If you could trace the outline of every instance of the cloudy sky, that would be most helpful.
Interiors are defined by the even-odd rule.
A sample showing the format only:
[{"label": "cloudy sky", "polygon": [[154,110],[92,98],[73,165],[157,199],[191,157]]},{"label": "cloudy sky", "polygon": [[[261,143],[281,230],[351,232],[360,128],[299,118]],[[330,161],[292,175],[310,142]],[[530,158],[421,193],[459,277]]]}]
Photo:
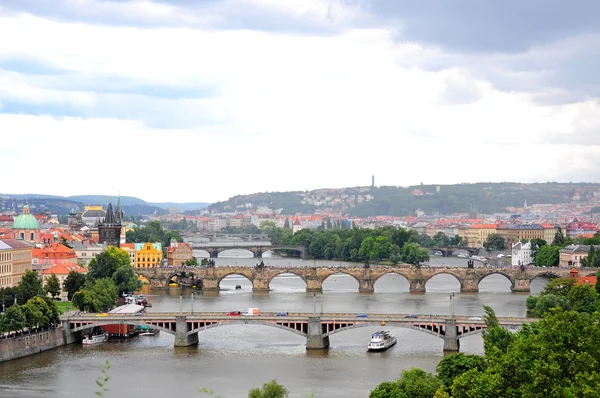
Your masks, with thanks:
[{"label": "cloudy sky", "polygon": [[148,201],[218,201],[243,193],[368,185],[373,174],[377,185],[437,184],[486,181],[599,181],[600,169],[600,2],[596,0],[427,0],[0,0],[0,157],[4,163],[0,193],[97,194],[137,196]]}]

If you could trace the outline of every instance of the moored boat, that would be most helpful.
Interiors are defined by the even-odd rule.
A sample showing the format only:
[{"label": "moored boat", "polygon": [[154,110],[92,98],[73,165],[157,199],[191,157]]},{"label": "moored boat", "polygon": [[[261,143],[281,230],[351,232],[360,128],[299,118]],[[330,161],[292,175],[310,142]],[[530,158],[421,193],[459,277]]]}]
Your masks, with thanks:
[{"label": "moored boat", "polygon": [[82,344],[87,345],[93,345],[102,343],[108,340],[108,335],[105,331],[101,330],[98,330],[86,335],[82,341]]},{"label": "moored boat", "polygon": [[372,334],[371,339],[368,344],[368,350],[375,351],[380,351],[385,350],[390,347],[397,343],[397,339],[388,331],[381,330]]},{"label": "moored boat", "polygon": [[153,336],[160,332],[159,331],[158,329],[152,328],[148,326],[140,326],[139,329],[139,335],[142,336]]}]

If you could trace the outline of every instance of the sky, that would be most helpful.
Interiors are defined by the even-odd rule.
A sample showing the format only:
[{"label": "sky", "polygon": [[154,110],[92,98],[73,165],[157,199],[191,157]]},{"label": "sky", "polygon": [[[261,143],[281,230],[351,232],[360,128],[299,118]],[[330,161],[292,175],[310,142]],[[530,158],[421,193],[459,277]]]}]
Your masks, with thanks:
[{"label": "sky", "polygon": [[427,0],[52,0],[0,0],[0,157],[4,165],[0,186],[1,193],[40,193],[58,195],[98,194],[136,196],[150,202],[216,202],[238,194],[368,186],[374,174],[376,185],[446,184],[470,182],[543,182],[548,181],[599,182],[600,154],[600,2],[596,0]]}]

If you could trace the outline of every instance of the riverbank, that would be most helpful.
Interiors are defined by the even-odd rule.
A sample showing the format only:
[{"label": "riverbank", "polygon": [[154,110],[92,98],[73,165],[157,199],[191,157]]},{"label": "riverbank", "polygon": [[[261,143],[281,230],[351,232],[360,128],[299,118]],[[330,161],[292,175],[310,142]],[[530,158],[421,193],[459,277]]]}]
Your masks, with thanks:
[{"label": "riverbank", "polygon": [[53,349],[67,344],[64,338],[62,327],[57,327],[51,329],[43,330],[33,333],[15,334],[10,336],[6,336],[0,339],[0,362],[10,361],[14,359],[21,358]]}]

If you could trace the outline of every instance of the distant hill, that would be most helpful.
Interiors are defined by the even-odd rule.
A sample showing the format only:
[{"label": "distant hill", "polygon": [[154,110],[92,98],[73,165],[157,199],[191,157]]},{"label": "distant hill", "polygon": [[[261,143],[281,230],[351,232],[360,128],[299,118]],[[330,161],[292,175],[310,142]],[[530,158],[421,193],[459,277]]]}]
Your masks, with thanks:
[{"label": "distant hill", "polygon": [[360,187],[336,189],[323,189],[307,191],[261,193],[235,196],[226,201],[219,202],[208,206],[208,210],[217,212],[242,211],[246,208],[268,207],[274,210],[281,209],[281,214],[312,213],[316,210],[331,211],[358,217],[379,216],[401,216],[414,215],[418,208],[429,214],[447,214],[459,212],[498,213],[505,212],[507,207],[523,207],[525,200],[529,205],[537,203],[553,204],[571,202],[576,193],[584,200],[592,198],[600,192],[600,183],[508,183],[485,183],[442,185],[424,185],[405,187],[384,186],[380,187]]},{"label": "distant hill", "polygon": [[[119,197],[104,195],[77,195],[65,197],[52,195],[36,194],[1,194],[0,196],[21,200],[27,200],[38,207],[44,207],[59,214],[67,214],[72,207],[78,210],[83,209],[84,205],[102,205],[105,209],[110,201],[115,207]],[[157,214],[165,214],[169,207],[178,207],[181,211],[188,210],[192,210],[205,208],[210,203],[173,203],[169,202],[163,203],[149,203],[136,197],[122,196],[120,198],[125,214],[131,216]]]}]

